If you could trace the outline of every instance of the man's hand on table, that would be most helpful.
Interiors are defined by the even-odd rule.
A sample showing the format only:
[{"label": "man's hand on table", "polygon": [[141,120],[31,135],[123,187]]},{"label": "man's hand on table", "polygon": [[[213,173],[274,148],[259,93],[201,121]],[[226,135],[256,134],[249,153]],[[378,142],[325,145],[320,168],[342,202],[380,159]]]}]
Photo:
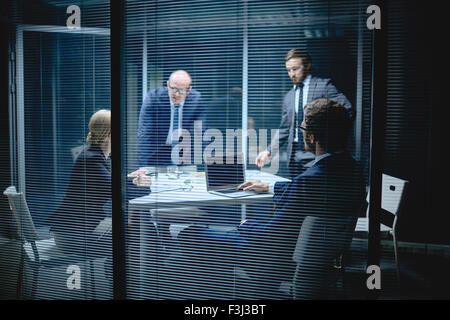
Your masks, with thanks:
[{"label": "man's hand on table", "polygon": [[144,169],[140,169],[128,174],[128,177],[134,177],[133,181],[133,185],[134,184],[138,186],[151,186],[152,182],[151,179],[152,178],[146,174],[148,174],[148,170]]},{"label": "man's hand on table", "polygon": [[270,184],[261,182],[255,181],[247,181],[240,185],[235,189],[240,190],[249,191],[264,192],[269,192],[269,185]]}]

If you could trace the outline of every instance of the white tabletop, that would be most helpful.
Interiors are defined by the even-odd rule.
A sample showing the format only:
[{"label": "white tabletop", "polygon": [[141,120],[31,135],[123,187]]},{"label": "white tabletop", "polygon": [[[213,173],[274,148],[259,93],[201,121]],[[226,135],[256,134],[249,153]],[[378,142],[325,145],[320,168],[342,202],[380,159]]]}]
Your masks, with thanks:
[{"label": "white tabletop", "polygon": [[[134,199],[129,201],[130,209],[144,209],[167,208],[207,205],[245,204],[266,201],[271,201],[273,195],[269,193],[263,193],[246,197],[237,198],[233,198],[212,194],[207,192],[205,175],[202,171],[198,173],[185,173],[180,175],[178,179],[170,179],[167,173],[160,173],[152,179],[151,193],[149,195]],[[246,170],[246,180],[257,180],[268,183],[282,181],[290,181],[288,179],[257,170]],[[189,191],[189,186],[193,187]]]}]

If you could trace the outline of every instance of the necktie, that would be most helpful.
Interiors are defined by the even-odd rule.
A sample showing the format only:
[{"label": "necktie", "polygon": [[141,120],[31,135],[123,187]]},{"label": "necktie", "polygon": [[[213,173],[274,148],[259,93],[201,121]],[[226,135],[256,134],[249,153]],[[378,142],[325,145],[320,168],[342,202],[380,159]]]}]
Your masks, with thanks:
[{"label": "necktie", "polygon": [[304,149],[303,143],[303,139],[301,130],[298,129],[298,126],[302,123],[303,119],[303,83],[302,83],[295,85],[295,90],[299,90],[298,95],[298,108],[295,109],[299,111],[297,112],[296,113],[296,119],[295,123],[296,127],[298,146],[300,150]]},{"label": "necktie", "polygon": [[303,111],[303,97],[302,99],[303,94],[303,90],[304,84],[302,83],[298,83],[300,84],[295,85],[295,90],[299,89],[299,109],[298,107],[299,112],[302,111]]},{"label": "necktie", "polygon": [[179,105],[175,105],[174,107],[174,111],[173,126],[173,131],[177,131],[175,130],[179,129]]},{"label": "necktie", "polygon": [[[176,132],[176,130],[180,129],[179,122],[179,114],[180,106],[178,105],[174,105],[174,110],[173,125],[173,129],[172,134]],[[180,137],[177,133],[174,137],[175,139],[172,140],[172,148],[180,142],[181,135]],[[178,155],[180,159],[182,158],[183,154],[182,149],[180,149]],[[175,163],[178,163],[176,160]]]}]

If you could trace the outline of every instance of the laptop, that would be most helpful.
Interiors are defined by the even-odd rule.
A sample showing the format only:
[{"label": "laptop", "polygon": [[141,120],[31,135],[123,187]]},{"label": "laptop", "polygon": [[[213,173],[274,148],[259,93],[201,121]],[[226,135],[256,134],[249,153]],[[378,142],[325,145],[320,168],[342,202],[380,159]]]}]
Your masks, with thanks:
[{"label": "laptop", "polygon": [[241,164],[237,163],[237,157],[235,157],[234,161],[231,165],[225,161],[221,164],[214,163],[210,164],[206,163],[205,167],[207,190],[210,193],[227,197],[236,198],[251,196],[259,193],[252,191],[242,191],[244,190],[237,191],[236,187],[245,182],[245,168],[243,163]]}]

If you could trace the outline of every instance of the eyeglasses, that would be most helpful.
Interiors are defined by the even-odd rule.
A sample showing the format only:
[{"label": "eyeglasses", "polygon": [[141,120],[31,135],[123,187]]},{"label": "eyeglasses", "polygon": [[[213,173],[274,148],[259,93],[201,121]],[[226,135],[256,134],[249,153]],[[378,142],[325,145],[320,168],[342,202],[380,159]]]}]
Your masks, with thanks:
[{"label": "eyeglasses", "polygon": [[185,94],[191,89],[180,89],[168,86],[168,88],[174,92],[175,93]]}]

